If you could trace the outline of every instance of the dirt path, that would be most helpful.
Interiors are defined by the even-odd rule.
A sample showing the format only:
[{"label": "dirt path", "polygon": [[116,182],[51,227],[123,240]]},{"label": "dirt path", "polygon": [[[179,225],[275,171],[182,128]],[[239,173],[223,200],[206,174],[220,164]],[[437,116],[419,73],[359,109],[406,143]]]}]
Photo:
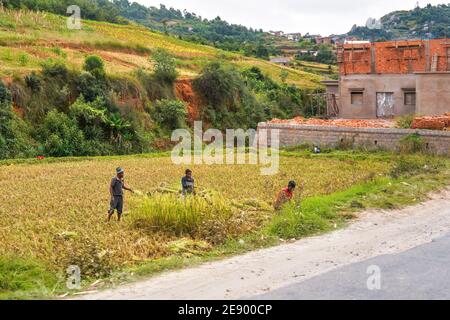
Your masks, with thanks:
[{"label": "dirt path", "polygon": [[448,189],[431,197],[429,201],[402,210],[386,211],[370,211],[362,213],[359,218],[347,228],[331,233],[298,241],[290,244],[249,253],[245,255],[218,262],[208,263],[198,267],[164,274],[148,280],[80,297],[77,299],[236,299],[250,297],[268,292],[291,284],[300,282],[340,267],[381,255],[402,252],[422,244],[428,243],[440,236],[450,233],[450,190]]}]

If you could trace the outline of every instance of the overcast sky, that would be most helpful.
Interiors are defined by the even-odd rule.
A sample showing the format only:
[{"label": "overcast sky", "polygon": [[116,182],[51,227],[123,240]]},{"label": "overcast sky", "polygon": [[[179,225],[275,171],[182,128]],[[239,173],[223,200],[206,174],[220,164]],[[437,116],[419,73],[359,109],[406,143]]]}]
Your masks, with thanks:
[{"label": "overcast sky", "polygon": [[[394,10],[407,10],[412,9],[416,6],[417,0],[140,0],[133,0],[147,6],[158,6],[162,3],[169,7],[173,7],[181,10],[186,9],[208,19],[218,16],[229,22],[256,28],[262,28],[266,31],[273,30],[281,30],[287,32],[316,33],[324,35],[347,33],[354,24],[364,25],[369,17],[378,18]],[[448,0],[418,0],[421,7],[429,3],[433,4],[448,3]]]}]

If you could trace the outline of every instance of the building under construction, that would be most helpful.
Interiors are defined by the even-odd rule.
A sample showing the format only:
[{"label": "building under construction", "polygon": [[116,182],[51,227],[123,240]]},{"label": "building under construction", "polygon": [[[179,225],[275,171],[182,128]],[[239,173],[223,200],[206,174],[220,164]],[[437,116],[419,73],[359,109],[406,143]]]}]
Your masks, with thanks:
[{"label": "building under construction", "polygon": [[340,71],[340,77],[338,81],[323,81],[327,87],[328,113],[333,116],[352,119],[391,118],[395,116],[415,113],[422,115],[441,115],[450,111],[450,39],[437,39],[433,40],[398,41],[390,42],[351,44],[344,44],[338,48],[338,59]]}]

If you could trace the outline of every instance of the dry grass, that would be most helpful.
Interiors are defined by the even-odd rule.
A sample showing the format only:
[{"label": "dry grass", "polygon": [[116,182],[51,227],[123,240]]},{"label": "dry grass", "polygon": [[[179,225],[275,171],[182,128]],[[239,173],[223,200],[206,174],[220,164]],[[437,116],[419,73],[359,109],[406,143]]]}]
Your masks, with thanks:
[{"label": "dry grass", "polygon": [[[150,191],[161,185],[178,188],[184,168],[173,164],[169,158],[122,157],[124,158],[104,158],[83,161],[30,164],[4,165],[0,173],[0,214],[2,218],[0,222],[0,256],[11,254],[20,257],[33,257],[49,264],[56,270],[73,263],[81,265],[86,273],[93,275],[106,273],[111,269],[155,258],[170,255],[167,243],[177,239],[176,235],[157,231],[153,232],[135,227],[129,214],[143,205],[140,196],[127,196],[124,223],[104,223],[109,200],[108,185],[115,168],[120,165],[127,169],[127,183],[137,190]],[[385,173],[389,170],[385,163],[370,160],[358,161],[344,161],[329,159],[282,158],[280,174],[270,177],[261,176],[259,168],[251,166],[192,166],[199,188],[217,191],[227,201],[250,203],[259,201],[271,205],[276,193],[290,178],[305,182],[304,196],[327,194],[348,188],[354,184],[369,179],[375,175]],[[254,212],[248,217],[249,227],[245,229],[245,214],[243,218],[244,232],[253,230],[274,214],[270,212],[258,214]],[[241,208],[240,212],[254,211]],[[258,220],[254,217],[265,217]]]}]

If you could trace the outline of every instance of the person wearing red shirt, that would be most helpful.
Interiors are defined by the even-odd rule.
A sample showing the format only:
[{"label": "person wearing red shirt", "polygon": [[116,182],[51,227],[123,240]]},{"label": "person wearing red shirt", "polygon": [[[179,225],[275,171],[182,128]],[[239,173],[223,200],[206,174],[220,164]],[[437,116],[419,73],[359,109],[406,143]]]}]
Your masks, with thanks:
[{"label": "person wearing red shirt", "polygon": [[280,210],[283,206],[284,205],[292,200],[294,195],[294,191],[296,187],[296,182],[294,181],[290,181],[287,188],[284,188],[278,195],[274,205],[275,210]]}]

